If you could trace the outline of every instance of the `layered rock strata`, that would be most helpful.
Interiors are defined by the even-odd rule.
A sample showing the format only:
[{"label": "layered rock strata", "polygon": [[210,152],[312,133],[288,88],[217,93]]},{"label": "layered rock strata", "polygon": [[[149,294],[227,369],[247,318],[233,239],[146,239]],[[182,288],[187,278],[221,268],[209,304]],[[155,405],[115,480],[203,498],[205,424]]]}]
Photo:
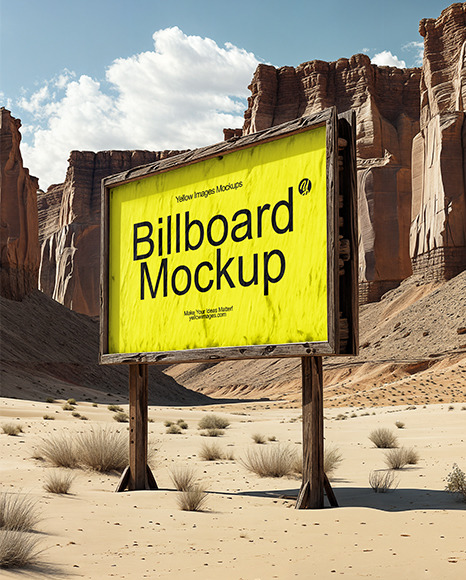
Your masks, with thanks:
[{"label": "layered rock strata", "polygon": [[385,291],[395,286],[412,272],[409,251],[410,208],[411,200],[411,143],[419,128],[419,92],[420,70],[374,66],[366,55],[361,54],[334,62],[313,61],[304,63],[296,68],[287,66],[278,69],[269,65],[259,65],[249,87],[251,91],[243,129],[246,134],[289,121],[300,116],[314,113],[335,104],[339,113],[351,108],[357,111],[357,152],[360,238],[360,289],[362,302],[377,300]]},{"label": "layered rock strata", "polygon": [[21,124],[20,120],[14,118],[8,110],[2,107],[0,125],[1,202],[0,219],[0,294],[8,299],[19,300],[38,288],[38,276],[40,260],[40,252],[38,234],[37,192],[38,186],[38,179],[29,175],[29,171],[24,167],[20,149],[21,135],[19,131]]},{"label": "layered rock strata", "polygon": [[178,153],[177,151],[152,152],[148,151],[104,151],[96,153],[87,151],[71,151],[65,183],[50,187],[46,193],[40,193],[38,200],[40,228],[41,256],[39,288],[57,301],[78,312],[92,316],[99,315],[100,245],[100,219],[101,181],[104,177],[159,160]]},{"label": "layered rock strata", "polygon": [[465,118],[466,102],[466,3],[457,3],[444,10],[438,19],[423,19],[420,24],[420,33],[424,38],[424,57],[421,81],[421,112],[420,131],[413,140],[412,159],[413,170],[412,181],[412,221],[410,235],[410,253],[415,273],[421,275],[427,280],[450,279],[466,268],[466,122]]}]

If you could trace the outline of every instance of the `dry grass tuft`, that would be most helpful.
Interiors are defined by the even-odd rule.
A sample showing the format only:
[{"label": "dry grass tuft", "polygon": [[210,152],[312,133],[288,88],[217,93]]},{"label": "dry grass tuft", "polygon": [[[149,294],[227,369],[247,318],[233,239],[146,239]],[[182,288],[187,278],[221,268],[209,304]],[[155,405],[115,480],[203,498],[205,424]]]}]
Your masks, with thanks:
[{"label": "dry grass tuft", "polygon": [[178,504],[181,510],[188,511],[198,511],[202,510],[207,500],[207,494],[199,485],[195,485],[195,486],[185,491],[182,491],[178,497]]},{"label": "dry grass tuft", "polygon": [[79,435],[76,440],[76,452],[81,464],[95,471],[106,473],[114,471],[121,472],[128,465],[128,443],[126,434],[119,431],[108,428],[92,429]]},{"label": "dry grass tuft", "polygon": [[[328,477],[332,477],[331,476],[343,459],[342,455],[338,448],[330,446],[324,448],[324,454],[323,465],[324,471]],[[295,473],[302,475],[303,462],[302,455],[296,453],[295,458],[295,462],[294,469]]]},{"label": "dry grass tuft", "polygon": [[192,467],[188,466],[174,466],[171,470],[170,476],[175,487],[178,491],[186,491],[195,487],[197,481],[197,477]]},{"label": "dry grass tuft", "polygon": [[220,446],[216,441],[211,443],[204,443],[201,447],[199,454],[199,459],[206,461],[215,461],[220,460],[225,458],[225,454]]},{"label": "dry grass tuft", "polygon": [[16,436],[23,432],[23,429],[21,425],[13,423],[5,423],[1,425],[3,432],[3,433],[10,436]]},{"label": "dry grass tuft", "polygon": [[77,467],[78,463],[73,440],[70,435],[62,434],[53,436],[49,439],[43,439],[34,453],[34,457],[40,457],[46,460],[54,466],[59,467],[73,468]]},{"label": "dry grass tuft", "polygon": [[210,437],[217,437],[222,436],[224,435],[224,431],[222,429],[212,428],[211,429],[207,429],[201,432],[201,436]]},{"label": "dry grass tuft", "polygon": [[57,494],[66,494],[68,493],[75,478],[75,476],[68,472],[63,472],[59,471],[57,472],[47,473],[44,484],[44,488],[47,492]]},{"label": "dry grass tuft", "polygon": [[41,518],[40,517],[37,508],[37,502],[28,496],[9,493],[0,493],[0,529],[21,531],[24,532],[33,530]]},{"label": "dry grass tuft", "polygon": [[121,422],[126,423],[129,421],[129,417],[127,413],[123,412],[117,412],[113,415],[113,419],[118,422]]},{"label": "dry grass tuft", "polygon": [[466,502],[466,474],[459,467],[455,462],[452,470],[448,475],[446,479],[446,491],[457,494],[458,498],[462,501]]},{"label": "dry grass tuft", "polygon": [[420,457],[418,452],[414,448],[410,448],[405,450],[406,456],[406,460],[407,464],[412,465],[416,465],[419,461]]},{"label": "dry grass tuft", "polygon": [[369,438],[374,444],[378,448],[396,448],[398,445],[398,441],[396,436],[393,432],[386,428],[378,428],[370,433]]},{"label": "dry grass tuft", "polygon": [[395,482],[395,476],[393,471],[371,471],[369,475],[369,483],[371,487],[375,493],[386,493],[391,489]]},{"label": "dry grass tuft", "polygon": [[385,458],[385,462],[388,467],[395,470],[401,469],[407,465],[408,461],[408,457],[406,448],[402,448],[396,449],[391,449],[386,453]]},{"label": "dry grass tuft", "polygon": [[174,424],[173,424],[169,426],[166,431],[167,434],[180,434],[182,433],[181,429],[178,425]]},{"label": "dry grass tuft", "polygon": [[7,569],[15,569],[28,568],[40,564],[39,557],[40,552],[37,548],[40,539],[36,536],[15,530],[0,531],[0,568]]},{"label": "dry grass tuft", "polygon": [[107,406],[107,409],[112,412],[124,412],[124,410],[121,406],[113,404],[111,404]]},{"label": "dry grass tuft", "polygon": [[256,448],[251,448],[246,451],[245,457],[241,459],[241,463],[250,471],[262,477],[281,477],[290,475],[295,471],[296,463],[296,451],[286,446],[275,445],[277,446],[271,446]]},{"label": "dry grass tuft", "polygon": [[227,428],[231,423],[225,418],[212,414],[208,414],[199,421],[198,428],[202,430],[217,429],[222,430]]},{"label": "dry grass tuft", "polygon": [[252,437],[253,441],[257,444],[265,444],[266,442],[266,438],[262,434],[256,433],[257,434],[253,434]]}]

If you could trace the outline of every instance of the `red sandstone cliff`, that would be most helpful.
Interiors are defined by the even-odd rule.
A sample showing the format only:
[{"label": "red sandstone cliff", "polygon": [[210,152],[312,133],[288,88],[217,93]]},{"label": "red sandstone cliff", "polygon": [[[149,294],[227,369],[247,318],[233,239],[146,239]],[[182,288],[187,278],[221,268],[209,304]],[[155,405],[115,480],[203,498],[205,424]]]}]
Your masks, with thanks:
[{"label": "red sandstone cliff", "polygon": [[421,80],[421,115],[420,132],[414,139],[412,153],[413,176],[412,187],[412,220],[410,236],[410,252],[414,271],[423,275],[426,279],[451,278],[466,268],[466,93],[466,3],[457,3],[444,10],[438,19],[423,19],[420,24],[420,33],[424,38],[424,57]]},{"label": "red sandstone cliff", "polygon": [[9,299],[20,300],[37,288],[40,257],[38,234],[37,194],[38,182],[37,178],[30,176],[28,169],[24,168],[20,150],[21,136],[19,130],[21,124],[20,120],[12,117],[9,111],[1,107],[0,132],[1,196],[0,225],[0,294]]},{"label": "red sandstone cliff", "polygon": [[360,234],[360,278],[363,301],[377,299],[384,292],[411,274],[411,264],[409,254],[409,239],[411,191],[411,142],[419,127],[419,92],[420,70],[374,66],[366,55],[361,54],[334,62],[313,61],[304,63],[296,68],[284,67],[277,69],[268,65],[259,65],[250,86],[251,95],[243,129],[245,134],[288,121],[300,116],[310,114],[335,104],[339,113],[352,108],[357,111],[357,144]]},{"label": "red sandstone cliff", "polygon": [[147,151],[115,151],[89,152],[71,151],[66,178],[63,184],[51,186],[46,193],[40,193],[38,201],[40,226],[41,260],[39,286],[41,290],[62,304],[78,312],[93,316],[99,314],[100,246],[100,190],[102,178],[141,165],[151,163],[178,153],[174,151],[153,152]]}]

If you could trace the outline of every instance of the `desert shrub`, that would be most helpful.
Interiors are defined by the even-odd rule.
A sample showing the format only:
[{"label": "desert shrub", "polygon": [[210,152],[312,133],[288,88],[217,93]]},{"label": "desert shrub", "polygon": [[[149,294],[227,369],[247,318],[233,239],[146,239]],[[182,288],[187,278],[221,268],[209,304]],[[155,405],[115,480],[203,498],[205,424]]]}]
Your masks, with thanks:
[{"label": "desert shrub", "polygon": [[188,511],[200,511],[204,506],[207,500],[207,495],[205,491],[198,485],[193,485],[195,486],[185,491],[180,492],[178,499],[178,504],[181,510]]},{"label": "desert shrub", "polygon": [[292,474],[295,468],[296,462],[296,452],[288,447],[279,445],[275,446],[271,446],[255,448],[251,448],[247,450],[245,456],[241,459],[241,463],[250,471],[262,477],[282,477]]},{"label": "desert shrub", "polygon": [[184,430],[188,429],[188,425],[183,419],[179,419],[177,422],[177,424],[180,428]]},{"label": "desert shrub", "polygon": [[73,398],[69,398],[67,401],[68,404],[71,405],[75,405],[77,404],[75,399]]},{"label": "desert shrub", "polygon": [[98,404],[94,402],[93,404],[92,402],[92,407],[97,408],[98,406]]},{"label": "desert shrub", "polygon": [[6,423],[2,424],[2,429],[5,434],[11,436],[16,436],[23,432],[23,429],[21,425],[13,423]]},{"label": "desert shrub", "polygon": [[74,411],[70,414],[74,417],[77,418],[81,417],[81,414],[79,412],[75,411]]},{"label": "desert shrub", "polygon": [[175,424],[173,424],[167,428],[166,433],[169,434],[181,434],[182,432],[179,426]]},{"label": "desert shrub", "polygon": [[412,465],[416,465],[419,461],[419,453],[413,448],[409,448],[411,449],[405,449],[406,456],[406,460],[407,464]]},{"label": "desert shrub", "polygon": [[37,501],[26,495],[7,493],[0,493],[0,529],[5,530],[32,531],[41,519],[37,507]]},{"label": "desert shrub", "polygon": [[34,452],[36,457],[41,457],[56,467],[61,467],[72,468],[77,467],[78,462],[77,459],[74,442],[70,435],[60,434],[49,438],[50,439],[43,439]]},{"label": "desert shrub", "polygon": [[408,463],[407,458],[407,450],[404,447],[391,449],[385,454],[385,462],[387,466],[391,469],[402,469]]},{"label": "desert shrub", "polygon": [[378,448],[393,448],[397,447],[398,443],[396,435],[395,436],[393,432],[386,428],[378,428],[370,433],[369,438],[374,444]]},{"label": "desert shrub", "polygon": [[72,411],[76,408],[74,406],[68,403],[64,403],[66,404],[62,405],[62,409],[66,411]]},{"label": "desert shrub", "polygon": [[129,417],[127,413],[123,412],[116,412],[113,416],[113,418],[115,421],[125,423],[129,421]]},{"label": "desert shrub", "polygon": [[224,434],[224,430],[215,428],[211,428],[205,430],[201,432],[201,436],[212,437],[216,437],[223,436]]},{"label": "desert shrub", "polygon": [[124,412],[124,410],[121,406],[113,404],[111,404],[107,406],[107,409],[112,412]]},{"label": "desert shrub", "polygon": [[447,476],[446,481],[446,485],[445,489],[449,492],[457,495],[459,499],[466,502],[466,474],[459,467],[456,463],[455,463],[451,472]]},{"label": "desert shrub", "polygon": [[44,414],[43,417],[44,420],[54,420],[55,418],[56,417],[46,414]]},{"label": "desert shrub", "polygon": [[211,443],[204,443],[201,447],[199,454],[199,459],[206,461],[215,461],[220,460],[224,458],[224,454],[220,446],[215,441]]},{"label": "desert shrub", "polygon": [[167,428],[171,427],[174,423],[173,421],[167,420],[165,421],[164,422],[164,426]]},{"label": "desert shrub", "polygon": [[174,466],[171,470],[170,475],[173,483],[175,487],[178,491],[186,491],[193,488],[196,485],[197,477],[193,469],[189,466]]},{"label": "desert shrub", "polygon": [[47,397],[45,401],[47,403],[55,403],[55,402],[54,398],[50,397]]},{"label": "desert shrub", "polygon": [[57,472],[48,473],[46,476],[45,481],[43,486],[46,491],[51,493],[60,494],[67,494],[75,478],[73,474],[66,472],[57,471]]},{"label": "desert shrub", "polygon": [[88,417],[83,415],[80,415],[79,418],[81,420],[88,420]]},{"label": "desert shrub", "polygon": [[76,439],[76,450],[81,464],[95,471],[107,473],[114,471],[121,472],[128,464],[128,442],[126,434],[119,431],[108,428],[94,428],[79,435]]},{"label": "desert shrub", "polygon": [[225,418],[212,414],[208,414],[199,421],[198,428],[202,430],[217,429],[223,430],[227,428],[231,423]]},{"label": "desert shrub", "polygon": [[268,441],[273,442],[277,441],[277,440],[276,436],[269,436],[268,439]]},{"label": "desert shrub", "polygon": [[402,421],[397,421],[396,420],[395,425],[398,429],[403,429],[405,427],[405,423]]},{"label": "desert shrub", "polygon": [[2,530],[0,533],[0,568],[7,569],[15,569],[28,568],[39,564],[39,556],[40,552],[37,548],[40,538],[36,536],[16,530]]},{"label": "desert shrub", "polygon": [[266,442],[266,438],[262,434],[256,433],[252,435],[252,437],[253,441],[257,444],[265,444]]},{"label": "desert shrub", "polygon": [[394,485],[395,481],[395,476],[392,470],[387,471],[371,471],[369,475],[369,483],[371,487],[375,493],[384,493],[388,492],[390,488]]}]

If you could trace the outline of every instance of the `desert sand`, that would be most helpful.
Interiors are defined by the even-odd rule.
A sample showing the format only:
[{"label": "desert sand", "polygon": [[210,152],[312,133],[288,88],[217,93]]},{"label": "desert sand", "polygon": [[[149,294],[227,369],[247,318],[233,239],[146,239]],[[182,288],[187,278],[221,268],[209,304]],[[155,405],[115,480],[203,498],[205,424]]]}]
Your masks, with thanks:
[{"label": "desert sand", "polygon": [[[44,478],[52,468],[31,456],[40,438],[63,432],[75,433],[101,425],[126,431],[127,424],[114,422],[106,405],[78,401],[76,410],[89,419],[83,422],[62,409],[62,399],[52,403],[5,398],[1,400],[0,425],[12,421],[22,425],[24,432],[17,436],[0,435],[1,463],[1,492],[25,493],[37,500],[43,518],[37,527],[40,539],[42,566],[26,572],[2,571],[1,578],[70,578],[99,579],[186,578],[252,580],[343,577],[460,579],[466,577],[466,505],[445,491],[445,478],[455,463],[466,471],[466,403],[325,408],[325,443],[339,448],[343,458],[331,481],[341,507],[316,510],[295,510],[294,503],[300,484],[299,478],[262,478],[248,471],[240,461],[249,447],[260,447],[251,440],[254,433],[277,438],[265,446],[288,444],[299,449],[302,439],[299,407],[292,408],[284,401],[265,401],[193,407],[150,407],[149,435],[158,449],[154,472],[160,490],[114,493],[119,477],[78,469],[69,495],[50,494],[43,489]],[[375,448],[367,436],[376,427],[391,427],[403,446],[414,447],[420,455],[419,463],[396,471],[397,488],[384,494],[374,493],[367,480],[371,470],[385,470],[384,450]],[[186,464],[194,467],[209,495],[203,512],[180,511],[169,469]],[[215,439],[200,436],[198,421],[210,411],[231,421],[223,436]],[[235,460],[203,461],[198,457],[202,443],[216,441],[224,450],[234,454]],[[189,427],[179,435],[168,435],[163,421],[183,418]],[[395,420],[406,424],[401,430],[395,426]],[[43,414],[54,416],[56,420],[43,420]]]}]

